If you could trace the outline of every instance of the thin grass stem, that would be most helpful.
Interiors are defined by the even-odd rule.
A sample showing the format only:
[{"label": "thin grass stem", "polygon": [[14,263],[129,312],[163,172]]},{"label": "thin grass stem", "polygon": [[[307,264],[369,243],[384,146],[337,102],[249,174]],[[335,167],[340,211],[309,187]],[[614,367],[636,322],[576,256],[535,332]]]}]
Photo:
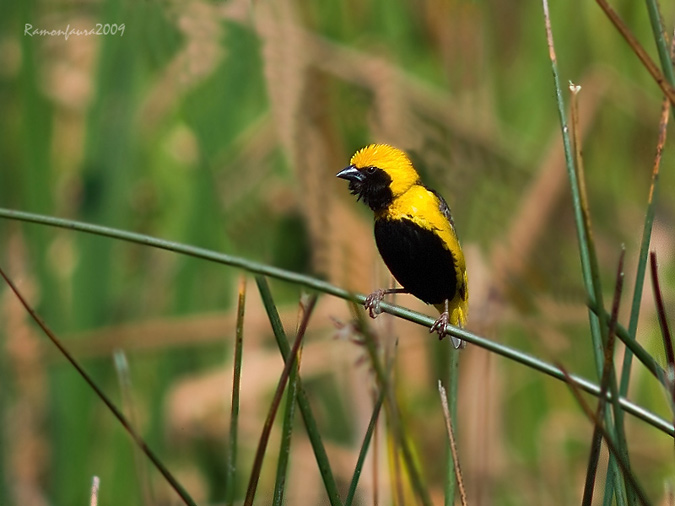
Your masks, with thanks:
[{"label": "thin grass stem", "polygon": [[[363,313],[358,311],[354,307],[354,312],[360,320],[359,327],[362,331],[364,339],[364,344],[370,359],[371,364],[375,372],[379,388],[387,392],[385,407],[387,414],[387,420],[394,437],[392,442],[400,447],[400,453],[407,470],[413,490],[423,505],[428,506],[432,504],[427,488],[422,479],[422,474],[417,461],[413,456],[413,452],[410,441],[405,433],[405,426],[401,422],[401,415],[395,395],[391,379],[386,374],[385,369],[380,362],[375,336],[369,331],[364,319]],[[399,454],[397,450],[393,455],[392,461],[394,465],[398,465]],[[396,485],[400,484],[403,480],[395,479]],[[396,477],[401,474],[399,472],[395,472]],[[402,497],[400,491],[398,495]]]},{"label": "thin grass stem", "polygon": [[[655,213],[660,168],[663,150],[666,141],[669,112],[669,102],[665,98],[662,105],[659,127],[659,134],[653,168],[645,218],[639,254],[628,331],[628,337],[634,341],[637,337],[637,330],[649,249]],[[633,353],[630,347],[626,347],[623,361],[620,388],[620,395],[625,397],[628,391]],[[671,47],[675,48],[675,44]]]},{"label": "thin grass stem", "polygon": [[[119,382],[123,405],[126,409],[127,416],[133,426],[139,427],[138,418],[136,407],[134,400],[131,376],[127,359],[125,353],[121,350],[116,350],[113,355],[113,359]],[[148,474],[147,466],[147,462],[143,457],[142,453],[137,446],[133,446],[133,455],[134,463],[138,477],[144,504],[148,506],[155,504],[154,495],[152,489],[152,484]]]},{"label": "thin grass stem", "polygon": [[28,303],[18,289],[0,267],[0,275],[5,281],[35,322],[70,363],[95,393],[114,415],[134,441],[160,472],[185,504],[192,506],[196,506],[196,504],[187,492],[152,451],[119,409],[98,386],[74,357],[67,349],[36,312]]},{"label": "thin grass stem", "polygon": [[380,451],[379,438],[379,424],[376,423],[374,429],[374,434],[372,466],[373,484],[373,495],[372,497],[373,501],[373,505],[378,505],[379,501],[379,455]]},{"label": "thin grass stem", "polygon": [[[342,506],[336,483],[324,445],[315,419],[312,413],[309,401],[302,385],[301,377],[297,375],[297,402],[304,422],[308,437],[312,446],[331,506]],[[278,346],[284,362],[290,361],[291,350],[276,306],[267,281],[264,276],[256,276],[256,282]]]},{"label": "thin grass stem", "polygon": [[[617,449],[610,435],[604,427],[602,423],[602,419],[597,418],[588,404],[587,404],[580,391],[573,381],[568,381],[568,385],[575,399],[591,422],[600,430],[610,452],[614,455],[619,466],[626,480],[629,481],[636,493],[638,501],[644,506],[648,506],[651,504],[642,488],[636,480],[634,476],[628,469],[628,467],[623,459],[621,454]],[[571,379],[563,367],[559,366],[566,376]]]},{"label": "thin grass stem", "polygon": [[668,367],[668,390],[670,397],[671,410],[675,416],[675,352],[673,349],[673,341],[671,332],[669,327],[659,279],[656,253],[652,251],[650,254],[650,268],[653,290],[656,303],[658,319],[664,344],[664,348]]},{"label": "thin grass stem", "polygon": [[[630,337],[626,328],[619,324],[617,324],[616,334],[626,346],[630,349],[633,354],[645,367],[663,386],[667,385],[666,375],[665,371],[649,352],[638,342]],[[605,322],[609,322],[610,316],[604,308],[598,307],[593,299],[589,299],[588,306],[591,310]]]},{"label": "thin grass stem", "polygon": [[[451,412],[450,404],[447,393],[439,379],[438,385],[448,437],[452,462],[452,479],[456,482],[462,506],[467,506],[468,504],[466,493],[462,477],[461,469],[456,442],[453,427],[457,418],[453,419]],[[446,493],[445,502],[446,505],[453,505],[455,497],[453,486],[451,495]]]},{"label": "thin grass stem", "polygon": [[584,232],[583,218],[581,200],[581,193],[575,169],[575,162],[569,132],[560,82],[548,4],[548,0],[542,0],[546,33],[550,60],[561,131],[568,178],[570,184],[573,208],[579,245],[579,250],[584,281],[588,291],[590,292],[591,282],[589,253]]},{"label": "thin grass stem", "polygon": [[92,484],[90,492],[90,506],[98,506],[98,500],[100,485],[100,479],[98,476],[94,476],[92,480]]},{"label": "thin grass stem", "polygon": [[273,506],[280,506],[283,504],[288,466],[290,455],[297,392],[297,375],[292,371],[287,390],[284,415],[281,434],[281,438],[273,498]]},{"label": "thin grass stem", "polygon": [[593,497],[598,466],[602,443],[602,434],[600,429],[595,425],[591,440],[589,459],[587,467],[581,506],[591,506]]},{"label": "thin grass stem", "polygon": [[[581,221],[577,223],[577,227],[581,227],[580,234],[580,248],[587,259],[587,266],[584,270],[584,279],[588,296],[593,297],[599,307],[604,307],[598,263],[595,251],[591,220],[585,178],[583,162],[578,134],[578,106],[577,97],[581,87],[570,84],[571,96],[571,107],[573,147],[574,159],[571,165],[569,174],[575,181],[574,187],[578,188]],[[603,325],[597,325],[597,319],[594,315],[590,314],[592,344],[599,378],[601,377],[603,360],[603,346],[607,339],[607,327]],[[565,129],[563,129],[563,137],[567,136]]]},{"label": "thin grass stem", "polygon": [[671,86],[675,88],[675,72],[673,68],[673,64],[671,59],[672,53],[672,44],[669,51],[662,18],[658,5],[657,0],[646,0],[646,4],[650,20],[651,27],[664,76]]},{"label": "thin grass stem", "polygon": [[[565,108],[560,82],[548,3],[548,0],[542,0],[547,41],[560,122],[567,170],[572,196],[573,207],[578,238],[582,273],[587,295],[593,298],[598,307],[604,308],[597,258],[594,249],[589,207],[584,182],[581,150],[575,128],[577,115],[576,96],[580,88],[572,86],[572,132],[576,140],[573,151],[566,119]],[[589,310],[589,322],[598,379],[602,376],[602,355],[603,346],[607,341],[607,327]],[[606,414],[607,431],[614,437],[615,427],[610,417]],[[612,395],[618,397],[615,375],[610,380]],[[621,501],[621,487],[613,487],[611,481],[609,486],[617,492],[617,500]],[[610,467],[614,466],[610,460]]]},{"label": "thin grass stem", "polygon": [[296,371],[297,377],[297,358],[304,335],[313,309],[316,301],[316,295],[311,297],[306,307],[301,324],[298,330],[296,338],[287,359],[285,361],[285,365],[281,375],[263,427],[255,457],[244,504],[246,506],[252,506],[256,491],[262,467],[264,456],[274,420],[282,399],[283,394],[292,369]]},{"label": "thin grass stem", "polygon": [[240,405],[241,375],[243,355],[243,338],[244,322],[246,299],[246,280],[244,276],[240,276],[238,291],[237,316],[235,327],[235,341],[232,394],[230,419],[229,438],[229,446],[227,454],[226,477],[226,505],[231,506],[234,504],[235,491],[238,442],[238,418]]},{"label": "thin grass stem", "polygon": [[[625,254],[625,249],[622,249],[617,270],[614,296],[612,306],[612,311],[608,327],[608,335],[604,353],[604,361],[601,382],[601,390],[596,415],[596,419],[600,420],[605,416],[606,394],[611,388],[611,381],[615,379],[613,363],[615,344],[615,334],[622,291],[625,276],[623,269]],[[635,504],[635,496],[627,490],[624,497],[625,484],[616,484],[616,479],[620,476],[616,462],[612,456],[608,464],[607,478],[605,482],[604,504],[611,504],[612,495],[616,495],[617,503],[624,504],[627,500],[629,504]],[[622,436],[618,435],[618,444],[627,465],[630,465],[627,456],[627,443],[620,441]],[[597,451],[596,455],[592,454],[589,463],[594,460],[596,465],[599,458],[599,446],[592,448],[592,452]],[[601,436],[600,428],[596,425],[594,429],[593,440]],[[592,485],[585,488],[585,492],[592,491]],[[616,414],[619,410],[613,402],[615,409],[615,420],[617,420]],[[619,419],[618,426],[623,426],[623,420]],[[591,496],[585,504],[591,505]],[[596,474],[593,470],[593,480]],[[621,433],[617,429],[617,434]],[[621,445],[625,445],[622,449]]]},{"label": "thin grass stem", "polygon": [[[457,411],[459,384],[459,350],[453,348],[449,349],[448,374],[447,380],[449,393],[443,388],[442,401],[448,404],[447,408],[449,420],[446,420],[448,431],[453,427],[457,427]],[[455,501],[456,491],[459,487],[460,496],[463,505],[466,498],[463,488],[460,484],[461,475],[458,475],[459,472],[457,454],[454,441],[454,433],[449,433],[449,447],[447,453],[447,463],[445,477],[445,506],[452,506]],[[439,382],[439,388],[443,387]]]},{"label": "thin grass stem", "polygon": [[348,492],[345,502],[345,506],[351,506],[354,499],[359,481],[371,441],[373,435],[375,431],[380,411],[386,395],[386,391],[381,388],[375,402],[369,423],[360,449],[359,454]]},{"label": "thin grass stem", "polygon": [[[645,68],[655,81],[670,102],[671,107],[675,107],[675,83],[671,80],[666,78],[647,52],[620,17],[616,11],[610,6],[606,0],[596,0],[597,3],[619,32],[624,38],[640,60]],[[658,20],[656,29],[659,30],[661,24]],[[657,10],[656,15],[660,18]],[[650,20],[652,16],[650,11]]]},{"label": "thin grass stem", "polygon": [[[273,498],[273,506],[279,506],[283,503],[288,465],[289,460],[295,414],[295,409],[297,394],[297,378],[301,360],[302,352],[302,345],[297,355],[297,366],[291,369],[287,390],[279,453]],[[307,303],[301,299],[299,306],[300,315],[299,322],[301,324]]]},{"label": "thin grass stem", "polygon": [[[600,307],[604,306],[599,264],[596,252],[583,160],[578,133],[578,95],[580,87],[571,85],[571,100],[572,132],[574,143],[575,162],[574,167],[579,188],[581,208],[583,219],[583,233],[589,260],[591,287],[587,286],[588,295],[594,298]],[[610,334],[616,326],[617,322],[615,318],[610,318],[609,324],[596,325],[597,317],[590,312],[591,319],[591,336],[596,359],[596,366],[601,383],[601,389],[604,380],[612,394],[612,398],[618,397],[618,387],[612,359],[614,349],[612,345],[610,360],[608,361]],[[628,504],[633,506],[634,500],[629,493],[626,499],[626,487],[623,481],[611,454],[608,463],[608,478],[605,482],[605,504],[610,504],[612,495],[616,495],[618,505]],[[605,420],[606,429],[617,443],[619,450],[623,452],[624,460],[629,463],[626,438],[623,429],[623,421],[621,409],[615,411],[613,421],[610,413],[604,409],[603,402],[601,413]],[[623,288],[623,251],[620,263],[620,287],[617,280],[617,288]]]},{"label": "thin grass stem", "polygon": [[[548,3],[548,0],[542,0],[546,34],[559,118],[560,122],[567,172],[569,180],[581,262],[582,274],[587,294],[597,303],[599,307],[603,307],[601,300],[596,300],[594,296],[590,249],[588,244],[587,223],[584,215],[583,190],[580,185],[573,147],[571,142],[560,81]],[[602,365],[602,342],[598,337],[600,333],[600,326],[597,318],[589,313],[593,349],[599,378]]]},{"label": "thin grass stem", "polygon": [[[0,217],[68,229],[112,238],[166,250],[238,268],[253,273],[271,277],[344,299],[361,305],[365,300],[365,295],[354,293],[318,279],[238,257],[188,245],[156,238],[146,235],[70,220],[0,208]],[[534,356],[459,328],[448,325],[446,332],[451,335],[564,382],[566,377],[559,368]],[[629,339],[627,330],[619,324],[616,335],[624,342],[655,377],[665,385],[665,372],[647,351],[638,343]],[[620,398],[620,404],[624,410],[665,433],[675,437],[675,429],[671,423],[625,398]],[[379,306],[384,312],[428,328],[434,323],[434,319],[406,308],[383,302]],[[598,385],[573,374],[572,378],[581,389],[597,397],[600,392]],[[592,298],[587,302],[591,310],[597,315],[609,321],[609,316],[603,308],[597,308]]]}]

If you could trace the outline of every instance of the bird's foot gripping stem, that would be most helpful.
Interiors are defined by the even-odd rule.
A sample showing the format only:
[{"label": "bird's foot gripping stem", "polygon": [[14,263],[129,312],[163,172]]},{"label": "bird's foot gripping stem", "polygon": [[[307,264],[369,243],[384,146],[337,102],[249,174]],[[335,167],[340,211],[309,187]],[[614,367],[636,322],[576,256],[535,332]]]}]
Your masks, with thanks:
[{"label": "bird's foot gripping stem", "polygon": [[[437,332],[440,341],[448,334],[446,330],[447,325],[450,323],[450,317],[447,308],[438,318],[431,327],[429,331],[430,333]],[[453,345],[455,349],[463,348],[467,345],[464,341],[454,336],[450,336],[452,340]],[[460,326],[463,327],[463,326],[460,322]]]},{"label": "bird's foot gripping stem", "polygon": [[364,303],[364,307],[368,312],[370,317],[374,319],[378,315],[382,312],[380,304],[386,294],[388,293],[387,290],[379,289],[372,293],[367,296]]},{"label": "bird's foot gripping stem", "polygon": [[364,307],[369,313],[370,317],[374,319],[378,315],[382,313],[380,306],[380,304],[386,294],[397,294],[410,293],[404,288],[391,288],[389,289],[379,289],[367,296],[364,302]]}]

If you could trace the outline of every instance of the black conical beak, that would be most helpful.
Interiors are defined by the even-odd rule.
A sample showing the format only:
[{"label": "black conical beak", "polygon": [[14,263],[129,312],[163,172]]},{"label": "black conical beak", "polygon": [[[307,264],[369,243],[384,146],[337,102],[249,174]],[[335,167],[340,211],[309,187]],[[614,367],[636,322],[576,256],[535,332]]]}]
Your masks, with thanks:
[{"label": "black conical beak", "polygon": [[337,177],[350,181],[356,181],[360,182],[365,179],[365,175],[358,169],[354,165],[350,165],[342,170],[336,174],[336,178]]}]

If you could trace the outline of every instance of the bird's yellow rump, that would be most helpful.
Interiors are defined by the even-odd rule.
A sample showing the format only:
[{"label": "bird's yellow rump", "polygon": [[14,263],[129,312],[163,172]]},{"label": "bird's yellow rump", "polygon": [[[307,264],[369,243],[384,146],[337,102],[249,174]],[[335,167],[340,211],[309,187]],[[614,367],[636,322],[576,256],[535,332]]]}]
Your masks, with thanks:
[{"label": "bird's yellow rump", "polygon": [[[338,173],[337,177],[349,180],[349,190],[373,210],[375,219],[374,230],[377,247],[385,263],[402,288],[398,289],[378,290],[367,297],[365,304],[372,318],[379,313],[379,303],[387,293],[410,293],[428,304],[433,304],[441,314],[429,331],[436,331],[441,339],[446,335],[446,327],[448,323],[462,328],[466,325],[468,312],[468,285],[464,256],[458,240],[449,207],[440,194],[423,185],[408,156],[401,150],[385,144],[374,144],[363,148],[354,154],[348,167]],[[463,345],[462,341],[453,337],[453,343],[457,348]]]}]

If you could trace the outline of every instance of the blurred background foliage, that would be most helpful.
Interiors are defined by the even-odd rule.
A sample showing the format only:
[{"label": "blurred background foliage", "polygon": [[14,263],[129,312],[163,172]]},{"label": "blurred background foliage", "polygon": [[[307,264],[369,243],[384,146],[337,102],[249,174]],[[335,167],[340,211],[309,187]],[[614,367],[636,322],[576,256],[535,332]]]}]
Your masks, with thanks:
[{"label": "blurred background foliage", "polygon": [[[426,183],[440,190],[450,204],[467,256],[471,288],[470,329],[595,379],[579,260],[540,4],[498,0],[156,1],[107,0],[46,2],[8,0],[0,5],[0,206],[107,225],[226,252],[323,278],[363,293],[390,282],[373,246],[370,214],[335,176],[356,149],[370,142],[389,142],[410,151]],[[149,443],[200,504],[223,504],[237,271],[157,250],[63,230],[0,220],[0,260],[45,318],[113,399],[123,402],[111,353],[123,349],[129,359],[133,399],[124,401]],[[106,409],[35,328],[6,289],[2,288],[0,328],[1,505],[84,504],[92,475],[101,476],[101,504],[176,504],[174,493],[144,461],[135,461],[131,442]],[[580,85],[581,132],[595,235],[609,301],[621,243],[627,248],[627,294],[631,291],[657,136],[661,97],[658,89],[594,2],[552,2],[552,20],[562,78]],[[471,504],[574,504],[580,501],[592,429],[563,385],[470,345],[461,357],[458,438]],[[347,304],[324,296],[311,321],[301,371],[341,486],[346,487],[372,407],[372,374],[358,345],[336,338],[332,319],[349,319]],[[405,417],[433,498],[442,500],[445,431],[435,385],[448,342],[438,342],[416,326],[383,316],[372,324],[390,348],[398,337],[396,380]],[[258,435],[282,365],[254,287],[247,305],[237,497],[242,497]],[[661,500],[675,469],[670,438],[628,417],[628,434],[634,467],[651,497]],[[673,224],[675,217],[673,141],[666,143],[652,248],[658,251],[668,309],[674,308]],[[302,428],[293,443],[287,504],[321,504],[326,499]],[[663,416],[669,417],[664,395],[653,379],[636,366],[629,397]],[[613,4],[653,55],[653,44],[643,3],[619,0]],[[650,288],[647,284],[638,336],[651,352],[662,358]],[[369,504],[376,486],[383,505],[391,502],[384,456],[375,479],[369,465],[360,484],[362,504]],[[297,324],[298,287],[272,283],[290,336]],[[29,36],[25,24],[41,30],[95,29],[97,23],[124,26],[116,35]],[[257,500],[265,505],[271,493],[274,465],[265,465]],[[429,307],[402,296],[397,302],[430,314]],[[662,2],[664,20],[673,20],[674,3]]]}]

